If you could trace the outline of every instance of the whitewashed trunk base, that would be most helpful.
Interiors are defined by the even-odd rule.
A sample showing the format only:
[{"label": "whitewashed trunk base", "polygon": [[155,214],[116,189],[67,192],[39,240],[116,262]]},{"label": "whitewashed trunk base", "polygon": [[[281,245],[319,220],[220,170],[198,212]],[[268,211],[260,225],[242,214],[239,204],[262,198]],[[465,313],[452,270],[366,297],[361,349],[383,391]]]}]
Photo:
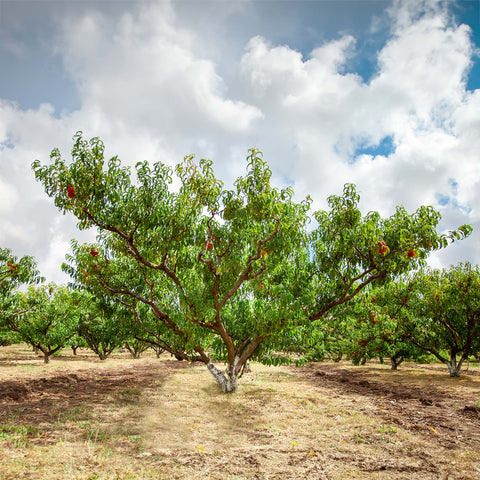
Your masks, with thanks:
[{"label": "whitewashed trunk base", "polygon": [[223,393],[232,393],[236,391],[238,387],[238,378],[235,372],[235,367],[232,369],[233,373],[229,376],[228,371],[225,373],[221,371],[217,368],[211,362],[206,365],[208,369],[216,381],[222,389]]}]

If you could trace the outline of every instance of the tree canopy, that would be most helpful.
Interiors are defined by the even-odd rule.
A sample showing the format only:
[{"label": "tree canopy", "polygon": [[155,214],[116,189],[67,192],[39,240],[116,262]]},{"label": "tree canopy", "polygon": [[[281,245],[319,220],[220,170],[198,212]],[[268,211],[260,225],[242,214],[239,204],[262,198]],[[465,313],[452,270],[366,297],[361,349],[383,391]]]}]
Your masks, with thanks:
[{"label": "tree canopy", "polygon": [[[269,362],[271,351],[295,342],[298,327],[324,317],[329,310],[350,300],[369,284],[386,280],[420,265],[431,251],[468,235],[471,229],[467,225],[445,235],[436,232],[440,216],[432,207],[421,207],[412,215],[400,207],[391,218],[383,219],[375,211],[362,216],[358,206],[359,198],[354,185],[346,185],[342,196],[329,197],[329,210],[313,213],[317,226],[309,233],[311,199],[295,202],[292,188],[276,188],[271,183],[271,171],[258,149],[249,150],[246,173],[235,181],[234,188],[229,190],[215,177],[212,161],[188,156],[173,169],[165,164],[141,162],[135,166],[135,175],[115,157],[105,161],[103,143],[96,137],[87,142],[79,131],[75,136],[71,162],[65,162],[57,148],[52,150],[50,165],[33,162],[35,175],[61,211],[73,213],[79,221],[79,228],[97,227],[98,244],[84,245],[72,242],[73,252],[64,268],[78,284],[100,294],[106,292],[131,311],[139,325],[144,325],[156,343],[180,359],[204,362],[225,393],[234,391],[248,359],[254,356]],[[225,374],[212,363],[215,358],[227,362]],[[179,186],[173,189],[175,173]]]}]

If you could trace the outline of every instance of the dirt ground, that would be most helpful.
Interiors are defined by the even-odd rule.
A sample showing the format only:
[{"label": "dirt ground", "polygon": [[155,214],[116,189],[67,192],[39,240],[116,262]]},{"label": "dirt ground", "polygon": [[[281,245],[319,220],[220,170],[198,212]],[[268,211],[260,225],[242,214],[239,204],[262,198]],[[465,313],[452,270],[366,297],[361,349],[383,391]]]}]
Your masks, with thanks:
[{"label": "dirt ground", "polygon": [[423,368],[414,374],[415,384],[412,380],[412,365],[406,373],[403,369],[394,372],[372,365],[361,371],[356,367],[315,364],[311,364],[306,368],[296,370],[299,375],[303,374],[314,384],[320,384],[338,395],[352,396],[360,400],[364,400],[379,408],[375,412],[379,417],[409,430],[430,435],[434,433],[436,442],[448,448],[454,448],[467,442],[480,448],[480,371],[465,372],[460,379],[452,379],[447,376],[445,368],[441,366]]},{"label": "dirt ground", "polygon": [[87,352],[75,357],[66,354],[45,365],[24,347],[3,347],[0,351],[0,479],[219,479],[326,479],[393,479],[478,480],[480,476],[480,369],[471,367],[460,378],[452,379],[441,365],[403,365],[394,373],[386,365],[374,364],[358,367],[347,364],[316,363],[301,367],[266,367],[254,364],[252,373],[242,379],[238,392],[232,395],[222,395],[204,367],[147,355],[137,361],[119,354],[103,363]]}]

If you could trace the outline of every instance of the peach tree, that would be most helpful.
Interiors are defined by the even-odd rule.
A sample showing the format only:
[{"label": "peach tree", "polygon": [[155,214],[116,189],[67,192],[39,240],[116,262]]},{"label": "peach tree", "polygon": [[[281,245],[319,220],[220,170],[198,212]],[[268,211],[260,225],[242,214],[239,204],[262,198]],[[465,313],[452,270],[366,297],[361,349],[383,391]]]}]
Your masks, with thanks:
[{"label": "peach tree", "polygon": [[318,226],[310,234],[311,261],[309,267],[309,274],[301,288],[308,293],[303,302],[309,319],[316,320],[323,317],[334,308],[343,305],[367,287],[384,284],[403,274],[415,270],[424,265],[430,252],[446,247],[450,242],[464,238],[471,234],[472,228],[468,225],[460,226],[457,230],[442,234],[437,231],[441,216],[432,206],[422,206],[411,215],[402,207],[397,207],[395,213],[389,217],[383,219],[378,212],[370,212],[363,216],[359,206],[360,197],[353,184],[345,184],[343,196],[333,195],[327,199],[331,210],[315,212],[314,216]]},{"label": "peach tree", "polygon": [[411,275],[401,277],[380,287],[368,290],[368,294],[359,296],[354,303],[355,307],[348,309],[346,318],[342,318],[343,322],[351,327],[351,349],[350,354],[354,360],[383,356],[390,357],[394,370],[406,357],[415,360],[431,354],[447,366],[452,377],[458,376],[464,361],[471,355],[476,355],[480,348],[480,267],[465,263],[441,270],[433,270],[425,268]]},{"label": "peach tree", "polygon": [[[73,253],[65,267],[76,282],[97,293],[106,292],[131,311],[138,324],[148,328],[150,340],[179,359],[204,362],[224,392],[234,392],[248,359],[255,358],[271,364],[273,351],[286,350],[301,339],[299,330],[324,317],[329,311],[351,299],[367,286],[413,268],[432,250],[444,246],[450,238],[468,235],[468,226],[443,237],[437,233],[438,213],[424,206],[411,216],[402,209],[386,221],[374,212],[363,217],[358,207],[359,198],[353,185],[347,185],[342,196],[329,197],[330,210],[315,213],[317,227],[310,233],[306,231],[311,200],[295,202],[291,188],[279,189],[271,184],[271,171],[258,150],[249,150],[246,174],[235,181],[233,189],[228,189],[215,177],[211,161],[188,156],[173,169],[161,163],[140,162],[135,167],[135,175],[115,157],[105,161],[103,143],[97,138],[86,141],[80,132],[75,135],[71,162],[65,162],[57,148],[52,150],[50,165],[33,164],[35,175],[60,210],[76,215],[80,229],[94,227],[98,230],[97,245],[73,245]],[[219,359],[226,361],[226,372],[220,371],[212,362]]]},{"label": "peach tree", "polygon": [[405,275],[381,286],[370,288],[355,298],[344,311],[339,313],[335,321],[340,324],[345,332],[344,350],[350,357],[354,364],[364,363],[368,359],[379,358],[381,362],[385,358],[390,358],[391,368],[395,371],[406,358],[416,360],[425,353],[408,340],[405,328],[406,324],[416,320],[414,312],[410,307],[411,292],[410,277]]},{"label": "peach tree", "polygon": [[107,359],[114,350],[122,346],[130,337],[123,318],[132,314],[110,297],[105,295],[94,295],[84,289],[77,290],[77,304],[75,305],[78,312],[77,337],[81,337],[79,342],[77,338],[75,338],[76,345],[86,345],[102,360]]},{"label": "peach tree", "polygon": [[[271,287],[261,280],[267,272],[273,272],[298,248],[303,248],[308,201],[295,203],[291,189],[277,189],[270,184],[271,171],[257,150],[250,150],[246,175],[236,180],[234,189],[228,191],[214,175],[211,160],[196,161],[190,156],[174,168],[179,188],[172,188],[174,171],[168,166],[158,162],[152,166],[145,162],[136,164],[135,176],[115,157],[106,162],[103,155],[104,147],[99,139],[85,140],[77,133],[72,153],[73,161],[67,165],[57,149],[52,152],[50,165],[42,167],[38,161],[33,164],[35,174],[62,212],[71,212],[79,219],[78,228],[97,227],[99,245],[74,247],[71,273],[76,282],[96,291],[106,291],[130,310],[140,323],[144,321],[143,311],[146,306],[160,327],[152,331],[159,346],[181,359],[204,362],[224,392],[234,391],[243,368],[262,342],[281,328],[271,318],[295,318],[301,311],[295,301],[282,299],[265,310],[255,298]],[[223,354],[228,367],[224,373],[213,364],[211,351],[216,345]],[[241,308],[242,316],[236,315]]]},{"label": "peach tree", "polygon": [[[298,331],[303,340],[298,343],[308,345],[309,355],[314,351],[328,353],[334,358],[339,356],[350,342],[351,332],[358,336],[358,329],[350,324],[358,319],[360,306],[350,303],[358,294],[374,287],[384,285],[425,265],[429,254],[435,250],[447,247],[452,242],[469,236],[473,229],[468,225],[461,226],[456,230],[445,233],[437,232],[441,216],[432,206],[421,206],[411,215],[400,205],[390,217],[384,218],[377,212],[369,212],[363,216],[359,206],[360,198],[354,185],[346,184],[342,195],[333,195],[328,198],[329,210],[315,212],[316,227],[309,233],[308,242],[309,257],[302,267],[297,269],[290,289],[302,306],[306,319],[322,331],[315,333],[321,345],[312,345],[312,329],[304,324]],[[357,344],[365,352],[370,341],[365,338],[356,338]],[[361,352],[356,352],[357,360],[366,357]],[[380,346],[371,344],[375,349]]]},{"label": "peach tree", "polygon": [[452,378],[459,376],[462,365],[471,355],[477,355],[480,350],[480,267],[466,262],[452,266],[448,269],[436,270],[426,270],[419,272],[412,287],[408,303],[413,312],[415,319],[404,324],[405,338],[415,346],[435,356],[438,360],[446,365]]},{"label": "peach tree", "polygon": [[41,283],[44,279],[40,275],[34,258],[30,256],[24,256],[19,259],[7,248],[0,248],[0,330],[1,328],[0,342],[8,344],[18,342],[18,336],[11,329],[8,322],[13,320],[26,311],[27,306],[18,301],[18,297],[16,294],[17,289],[23,285]]},{"label": "peach tree", "polygon": [[49,363],[51,356],[58,352],[67,345],[69,340],[74,336],[77,330],[79,313],[77,294],[65,287],[59,287],[54,284],[38,286],[30,285],[26,292],[16,292],[16,303],[20,308],[20,314],[13,316],[7,316],[6,321],[9,328],[14,332],[26,343],[30,344],[35,350],[42,352],[45,363]]}]

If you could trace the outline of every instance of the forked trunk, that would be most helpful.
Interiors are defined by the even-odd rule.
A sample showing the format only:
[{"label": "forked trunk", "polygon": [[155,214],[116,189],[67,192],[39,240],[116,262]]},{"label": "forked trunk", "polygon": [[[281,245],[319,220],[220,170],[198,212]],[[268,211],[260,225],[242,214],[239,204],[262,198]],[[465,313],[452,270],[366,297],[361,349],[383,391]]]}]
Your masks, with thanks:
[{"label": "forked trunk", "polygon": [[404,357],[402,356],[397,357],[393,356],[390,360],[391,360],[391,369],[393,370],[397,370],[398,366],[404,361]]},{"label": "forked trunk", "polygon": [[332,354],[332,361],[336,363],[340,362],[342,360],[343,354],[342,352],[337,352],[339,353]]},{"label": "forked trunk", "polygon": [[454,357],[452,358],[446,363],[449,370],[450,377],[459,377],[462,364],[464,359],[463,355],[457,363],[457,359]]},{"label": "forked trunk", "polygon": [[206,365],[208,369],[216,381],[220,386],[224,394],[225,393],[233,393],[237,390],[238,386],[238,357],[235,357],[234,365],[228,365],[226,371],[224,372],[221,371],[211,362]]},{"label": "forked trunk", "polygon": [[155,353],[157,358],[160,358],[160,356],[165,350],[165,349],[159,346],[155,346],[154,349]]}]

